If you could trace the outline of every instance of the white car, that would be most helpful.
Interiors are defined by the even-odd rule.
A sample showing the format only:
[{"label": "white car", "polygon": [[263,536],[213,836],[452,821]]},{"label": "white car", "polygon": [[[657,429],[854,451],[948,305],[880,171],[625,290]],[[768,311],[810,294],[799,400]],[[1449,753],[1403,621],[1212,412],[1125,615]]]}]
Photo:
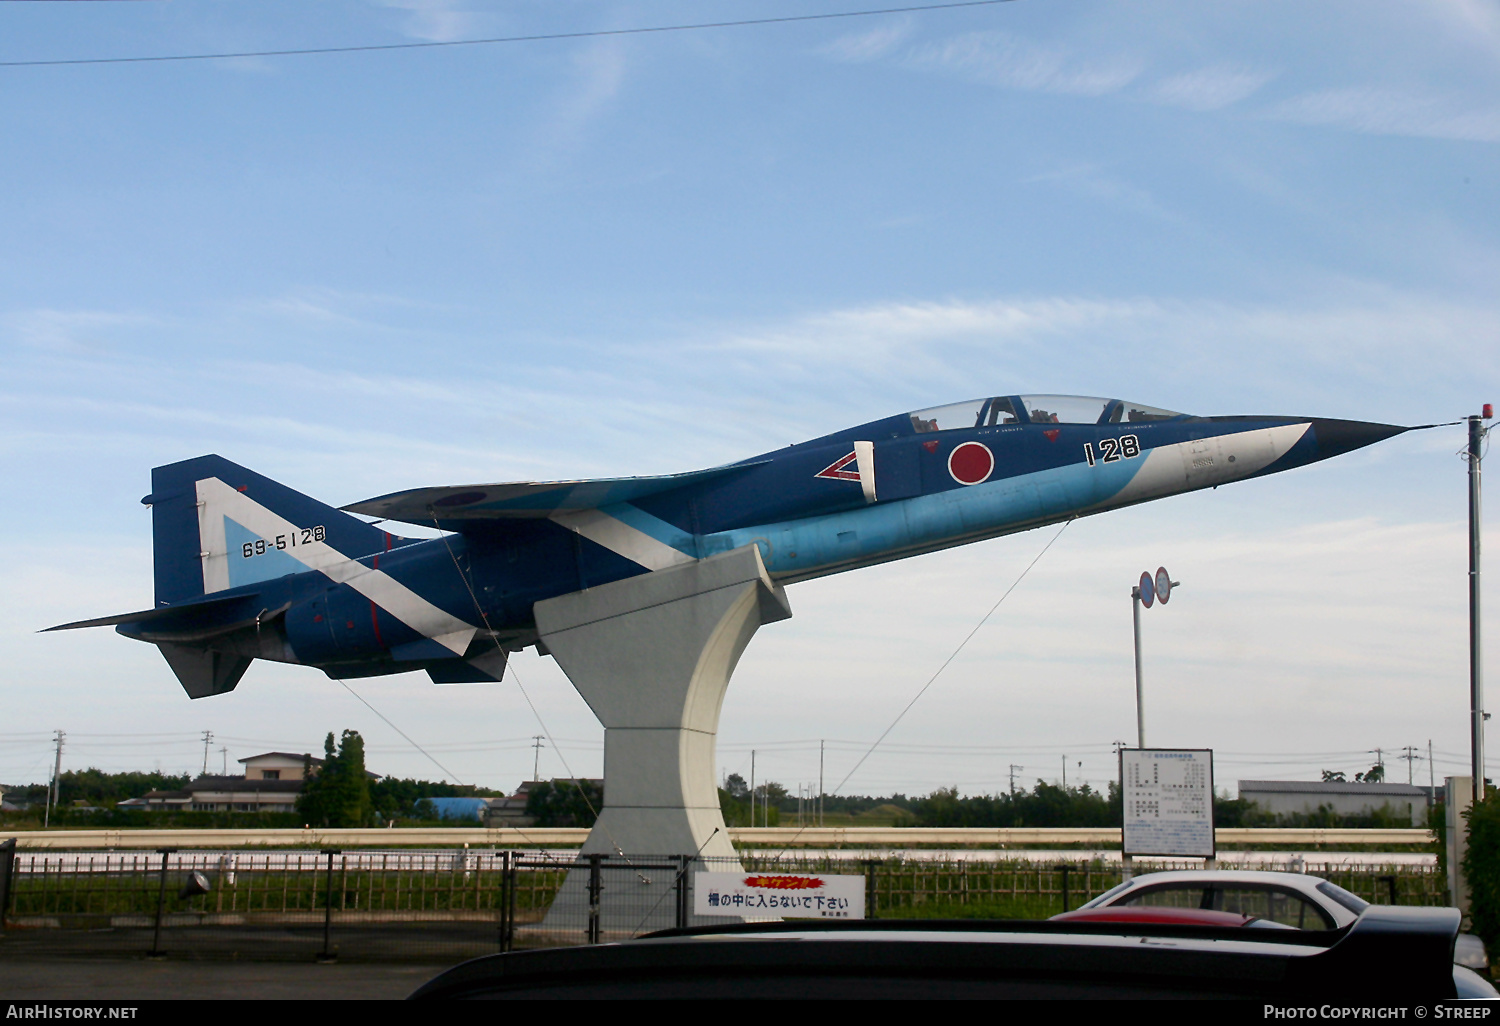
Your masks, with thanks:
[{"label": "white car", "polygon": [[[1132,878],[1082,905],[1080,909],[1094,909],[1112,906],[1143,906],[1200,908],[1232,912],[1303,930],[1334,930],[1349,926],[1370,903],[1347,890],[1320,877],[1297,873],[1237,870],[1188,870],[1151,873]],[[1459,934],[1455,948],[1454,963],[1482,973],[1488,969],[1488,955],[1480,938],[1467,934]]]},{"label": "white car", "polygon": [[1144,874],[1125,882],[1084,904],[1081,908],[1090,909],[1119,905],[1200,908],[1233,912],[1304,930],[1336,930],[1351,924],[1370,903],[1324,879],[1306,874],[1260,871],[1222,870],[1188,870]]}]

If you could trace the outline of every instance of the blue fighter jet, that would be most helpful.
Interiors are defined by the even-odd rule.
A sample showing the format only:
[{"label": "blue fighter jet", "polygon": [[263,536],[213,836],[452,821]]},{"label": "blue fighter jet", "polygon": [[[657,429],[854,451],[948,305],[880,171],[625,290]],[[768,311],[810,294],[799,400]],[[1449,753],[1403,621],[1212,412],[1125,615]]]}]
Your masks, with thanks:
[{"label": "blue fighter jet", "polygon": [[[335,679],[425,670],[436,684],[499,681],[509,653],[539,642],[532,606],[542,600],[687,563],[754,544],[773,582],[791,583],[991,538],[1188,491],[1283,471],[1353,450],[1409,429],[1376,423],[1280,416],[1198,417],[1120,400],[1053,395],[996,396],[888,417],[728,465],[670,476],[432,487],[393,493],[335,509],[213,454],[156,468],[145,503],[153,514],[155,608],[62,625],[49,630],[111,625],[128,637],[158,645],[191,699],[229,692],[256,658],[315,666]],[[377,524],[410,523],[445,532],[435,540],[400,537]]]}]

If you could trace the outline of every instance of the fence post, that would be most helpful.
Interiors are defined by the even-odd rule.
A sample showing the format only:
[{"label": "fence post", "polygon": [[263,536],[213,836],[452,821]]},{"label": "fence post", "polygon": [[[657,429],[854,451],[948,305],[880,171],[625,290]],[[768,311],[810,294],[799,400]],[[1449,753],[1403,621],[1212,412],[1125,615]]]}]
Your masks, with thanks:
[{"label": "fence post", "polygon": [[1389,904],[1394,906],[1398,904],[1397,889],[1397,877],[1394,875],[1383,875],[1376,878],[1378,882],[1384,882],[1388,885]]},{"label": "fence post", "polygon": [[516,852],[509,852],[508,856],[509,866],[509,899],[507,923],[506,951],[513,950],[516,928],[516,913],[519,882],[519,858]]},{"label": "fence post", "polygon": [[161,949],[160,938],[164,911],[166,880],[168,868],[169,856],[178,849],[172,848],[156,849],[162,856],[160,876],[158,902],[156,912],[152,947],[147,956],[150,959],[157,960],[165,958],[165,952]]},{"label": "fence post", "polygon": [[1061,895],[1063,912],[1069,911],[1069,900],[1068,877],[1071,867],[1067,864],[1063,864],[1055,867],[1055,869],[1061,872]]},{"label": "fence post", "polygon": [[587,944],[596,945],[600,942],[600,915],[601,869],[602,856],[598,854],[589,855],[589,870],[588,893],[589,905],[587,931]]},{"label": "fence post", "polygon": [[865,919],[872,919],[876,917],[876,868],[878,864],[877,860],[867,859],[862,861],[865,867],[866,881],[865,910]]},{"label": "fence post", "polygon": [[333,901],[333,861],[335,855],[341,854],[341,850],[327,849],[323,852],[327,858],[325,896],[325,921],[324,926],[323,949],[316,955],[316,961],[320,963],[331,963],[337,960],[336,954],[331,947],[331,920]]},{"label": "fence post", "polygon": [[675,925],[677,929],[686,929],[688,925],[688,871],[694,857],[680,854],[677,858],[679,865],[679,869],[676,882],[676,906]]},{"label": "fence post", "polygon": [[499,901],[500,905],[499,912],[498,947],[501,953],[509,952],[510,918],[510,875],[511,851],[501,852],[501,877]]},{"label": "fence post", "polygon": [[11,838],[0,843],[0,931],[5,930],[5,922],[8,912],[12,890],[12,883],[15,866],[18,860],[16,855],[17,839]]}]

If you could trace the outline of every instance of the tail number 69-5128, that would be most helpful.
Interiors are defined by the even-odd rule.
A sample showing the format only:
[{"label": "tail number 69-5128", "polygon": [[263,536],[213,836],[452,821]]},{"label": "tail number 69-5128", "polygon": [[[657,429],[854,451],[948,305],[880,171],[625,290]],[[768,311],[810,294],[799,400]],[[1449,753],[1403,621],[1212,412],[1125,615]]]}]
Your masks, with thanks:
[{"label": "tail number 69-5128", "polygon": [[294,528],[290,533],[278,535],[271,539],[257,539],[253,542],[245,542],[242,547],[242,557],[248,559],[271,550],[282,550],[324,541],[327,532],[323,525],[306,528]]}]

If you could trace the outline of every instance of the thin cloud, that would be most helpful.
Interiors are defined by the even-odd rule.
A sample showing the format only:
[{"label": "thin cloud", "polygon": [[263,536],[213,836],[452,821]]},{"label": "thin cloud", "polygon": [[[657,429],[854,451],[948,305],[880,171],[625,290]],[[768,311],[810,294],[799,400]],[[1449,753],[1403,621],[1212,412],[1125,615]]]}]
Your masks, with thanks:
[{"label": "thin cloud", "polygon": [[1023,184],[1050,183],[1064,187],[1078,194],[1110,206],[1149,216],[1176,220],[1175,215],[1163,208],[1149,192],[1122,179],[1105,173],[1099,166],[1084,164],[1022,179]]},{"label": "thin cloud", "polygon": [[1123,56],[1094,62],[1080,59],[1064,48],[1046,46],[995,30],[965,34],[915,48],[903,61],[909,67],[957,75],[979,83],[1011,89],[1088,96],[1098,96],[1118,92],[1137,78],[1141,71],[1138,61]]},{"label": "thin cloud", "polygon": [[1364,133],[1484,142],[1500,141],[1500,108],[1466,109],[1453,100],[1378,87],[1355,87],[1318,91],[1289,99],[1267,110],[1264,116],[1271,119],[1309,125],[1335,127]]},{"label": "thin cloud", "polygon": [[408,12],[401,27],[404,35],[426,42],[449,42],[481,34],[482,30],[495,27],[496,19],[491,15],[465,10],[458,0],[379,0],[382,6]]},{"label": "thin cloud", "polygon": [[1206,112],[1221,109],[1245,99],[1259,90],[1274,77],[1274,73],[1246,68],[1210,67],[1164,78],[1147,89],[1146,96],[1157,103],[1199,112]]},{"label": "thin cloud", "polygon": [[901,19],[890,24],[880,26],[867,32],[846,34],[821,48],[816,52],[842,62],[861,63],[872,61],[888,55],[909,36],[912,30],[911,19]]}]

